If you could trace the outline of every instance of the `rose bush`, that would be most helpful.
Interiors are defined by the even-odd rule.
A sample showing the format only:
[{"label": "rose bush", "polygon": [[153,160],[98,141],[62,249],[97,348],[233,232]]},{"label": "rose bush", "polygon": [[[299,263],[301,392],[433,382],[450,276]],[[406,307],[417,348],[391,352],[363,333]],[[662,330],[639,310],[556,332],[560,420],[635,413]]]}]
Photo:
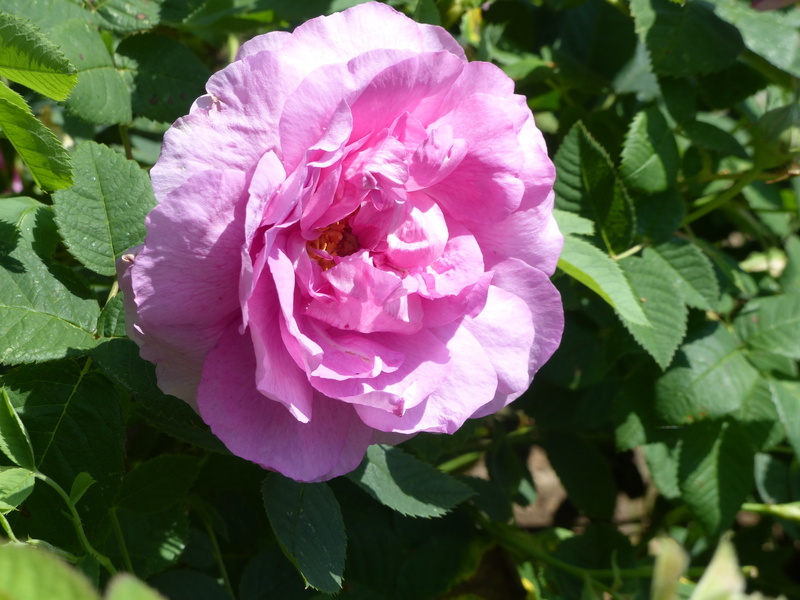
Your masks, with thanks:
[{"label": "rose bush", "polygon": [[146,359],[156,363],[160,388],[192,404],[231,452],[300,481],[325,480],[356,468],[370,443],[397,442],[418,432],[453,432],[469,418],[491,414],[521,395],[560,342],[563,326],[561,299],[550,282],[563,241],[552,215],[554,170],[524,98],[513,94],[513,82],[491,63],[467,62],[461,47],[441,28],[418,24],[383,4],[368,2],[338,14],[311,20],[290,33],[273,31],[244,43],[235,61],[209,79],[206,94],[167,132],[160,158],[151,173],[158,204],[148,217],[146,243],[123,257],[119,267],[129,332]]}]

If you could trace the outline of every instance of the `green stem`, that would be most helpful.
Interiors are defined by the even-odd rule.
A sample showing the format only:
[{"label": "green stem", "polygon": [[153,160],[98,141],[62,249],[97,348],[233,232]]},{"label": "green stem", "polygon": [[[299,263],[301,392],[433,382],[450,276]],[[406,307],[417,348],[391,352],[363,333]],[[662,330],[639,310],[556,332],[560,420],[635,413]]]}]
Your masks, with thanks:
[{"label": "green stem", "polygon": [[439,465],[438,469],[446,473],[451,473],[471,465],[478,461],[483,456],[484,452],[482,451],[474,451],[470,452],[467,452],[445,462]]},{"label": "green stem", "polygon": [[729,188],[706,201],[694,211],[685,217],[681,225],[683,227],[689,224],[724,205],[741,192],[746,187],[758,179],[760,175],[760,171],[756,170],[752,170],[740,179],[736,181]]},{"label": "green stem", "polygon": [[130,140],[128,132],[128,127],[125,125],[119,125],[119,129],[120,135],[125,151],[125,155],[129,160],[133,160],[132,149]]},{"label": "green stem", "polygon": [[214,556],[221,574],[225,587],[231,598],[235,598],[236,597],[226,568],[223,559],[217,536],[214,530],[213,523],[198,511],[200,517],[212,543]]},{"label": "green stem", "polygon": [[36,471],[34,475],[37,479],[41,480],[53,488],[64,501],[69,509],[72,521],[78,538],[81,545],[88,554],[94,558],[112,575],[117,573],[117,569],[113,565],[108,557],[96,550],[89,541],[85,533],[80,516],[75,507],[70,501],[69,496],[59,484],[49,477],[40,472]]},{"label": "green stem", "polygon": [[125,568],[129,572],[133,574],[134,570],[124,538],[122,530],[117,517],[116,507],[113,507],[109,510],[112,526],[116,535]]},{"label": "green stem", "polygon": [[10,541],[16,543],[20,543],[14,534],[13,531],[4,514],[0,513],[0,524],[5,532]]},{"label": "green stem", "polygon": [[[526,533],[503,523],[497,523],[490,520],[477,511],[472,511],[479,525],[507,548],[522,555],[526,558],[535,560],[545,563],[562,571],[580,578],[621,580],[651,578],[654,572],[654,567],[649,565],[630,568],[596,569],[579,567],[556,558],[552,554],[541,547],[536,540]],[[687,570],[686,575],[693,579],[698,578],[704,574],[706,567],[692,567]],[[746,576],[750,576],[752,572],[752,566],[743,566],[740,571]]]}]

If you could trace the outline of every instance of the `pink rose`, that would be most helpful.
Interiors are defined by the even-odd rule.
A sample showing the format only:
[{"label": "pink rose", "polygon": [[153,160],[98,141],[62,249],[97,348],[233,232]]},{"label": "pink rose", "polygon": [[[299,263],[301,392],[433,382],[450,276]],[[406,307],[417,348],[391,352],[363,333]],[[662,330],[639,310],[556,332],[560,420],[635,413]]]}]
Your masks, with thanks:
[{"label": "pink rose", "polygon": [[366,3],[332,16],[313,19],[291,32],[271,32],[244,44],[235,62],[214,75],[190,112],[167,132],[160,159],[151,172],[158,205],[148,216],[146,243],[119,262],[129,332],[146,359],[156,363],[160,388],[190,403],[233,453],[300,481],[327,480],[357,467],[370,443],[395,443],[420,432],[455,432],[468,418],[490,415],[521,395],[559,343],[564,323],[560,298],[550,281],[563,242],[552,215],[554,170],[524,97],[513,94],[514,83],[491,63],[467,62],[463,50],[444,29],[416,23],[382,3]]}]

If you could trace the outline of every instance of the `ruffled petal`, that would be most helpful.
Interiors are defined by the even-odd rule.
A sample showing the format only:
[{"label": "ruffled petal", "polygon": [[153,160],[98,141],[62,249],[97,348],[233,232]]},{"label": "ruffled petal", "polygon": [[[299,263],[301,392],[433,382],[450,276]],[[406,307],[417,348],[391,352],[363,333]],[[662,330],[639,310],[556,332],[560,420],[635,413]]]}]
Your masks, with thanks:
[{"label": "ruffled petal", "polygon": [[352,470],[358,465],[371,441],[372,431],[363,424],[349,404],[334,401],[317,394],[313,399],[314,418],[304,424],[295,419],[283,405],[265,397],[257,391],[253,375],[256,369],[256,361],[249,334],[240,335],[236,326],[230,326],[221,337],[219,343],[211,352],[206,360],[198,393],[198,400],[201,416],[230,451],[239,456],[298,481],[309,482],[324,480]]}]

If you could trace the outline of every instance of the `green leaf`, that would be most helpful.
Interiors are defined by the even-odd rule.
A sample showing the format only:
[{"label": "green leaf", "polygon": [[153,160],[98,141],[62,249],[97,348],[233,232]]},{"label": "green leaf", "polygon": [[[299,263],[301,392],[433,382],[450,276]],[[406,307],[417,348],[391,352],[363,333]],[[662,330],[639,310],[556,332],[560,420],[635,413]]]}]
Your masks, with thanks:
[{"label": "green leaf", "polygon": [[742,39],[737,29],[719,18],[699,0],[689,0],[681,7],[667,0],[632,0],[631,8],[636,24],[636,31],[649,50],[654,71],[659,74],[682,77],[717,71],[733,63],[738,55],[745,49]]},{"label": "green leaf", "polygon": [[644,255],[653,266],[678,294],[687,305],[703,310],[715,310],[719,296],[719,288],[712,263],[696,245],[678,238],[674,238],[668,242],[644,250]]},{"label": "green leaf", "polygon": [[546,438],[544,445],[549,460],[559,479],[567,491],[569,497],[584,514],[593,519],[609,519],[613,514],[616,498],[616,486],[607,462],[596,445],[577,435],[567,432],[559,432]]},{"label": "green leaf", "polygon": [[766,451],[773,448],[784,440],[786,436],[786,429],[780,418],[774,402],[774,391],[769,380],[763,378],[759,378],[749,392],[740,408],[731,415],[740,424],[752,447],[759,451]]},{"label": "green leaf", "polygon": [[96,481],[88,472],[82,472],[77,475],[72,484],[70,489],[69,496],[70,503],[73,507],[79,502],[86,492]]},{"label": "green leaf", "polygon": [[397,448],[383,445],[371,445],[367,451],[366,459],[356,470],[349,474],[348,478],[355,482],[377,500],[401,514],[419,517],[437,517],[443,515],[473,494],[469,487]]},{"label": "green leaf", "polygon": [[22,14],[40,28],[46,37],[61,48],[62,52],[78,71],[78,81],[66,103],[68,109],[86,121],[97,124],[128,123],[131,119],[130,95],[127,86],[114,66],[112,58],[101,36],[93,22],[92,15],[69,0],[0,0],[0,12]]},{"label": "green leaf", "polygon": [[[10,224],[18,231],[20,237],[25,240],[40,257],[46,260],[52,256],[60,240],[54,220],[52,207],[27,197],[13,197],[0,200],[0,221]],[[10,247],[9,252],[14,249]]]},{"label": "green leaf", "polygon": [[96,301],[74,295],[69,287],[54,277],[52,270],[61,273],[54,265],[46,265],[30,248],[21,243],[9,256],[0,256],[0,363],[8,364],[49,360],[90,348],[95,345],[94,332],[99,311]]},{"label": "green leaf", "polygon": [[102,28],[121,33],[129,33],[151,29],[159,24],[162,7],[164,0],[104,0],[96,5],[94,14],[98,23]]},{"label": "green leaf", "polygon": [[71,359],[38,365],[26,365],[3,375],[2,381],[13,404],[30,434],[37,468],[65,486],[76,479],[83,472],[89,473],[98,483],[89,490],[81,503],[81,508],[87,512],[102,511],[103,515],[111,504],[122,469],[124,431],[121,411],[113,385],[100,375],[83,371]]},{"label": "green leaf", "polygon": [[0,74],[15,82],[26,86],[42,94],[57,100],[65,100],[76,83],[78,78],[76,70],[60,50],[27,21],[11,14],[0,13]]},{"label": "green leaf", "polygon": [[681,125],[680,133],[691,141],[693,146],[717,153],[722,156],[733,156],[746,159],[749,155],[745,149],[733,135],[714,124],[702,121],[692,121]]},{"label": "green leaf", "polygon": [[742,503],[753,488],[754,482],[753,468],[755,452],[737,423],[725,421],[702,421],[683,427],[682,442],[679,452],[679,476],[683,500],[689,505],[709,535],[716,536],[731,524]]},{"label": "green leaf", "polygon": [[13,406],[4,388],[0,388],[2,395],[2,403],[0,403],[0,449],[14,464],[29,470],[35,469],[35,463],[32,445],[28,433]]},{"label": "green leaf", "polygon": [[796,77],[800,77],[800,49],[797,27],[779,11],[761,11],[753,9],[749,4],[731,0],[711,0],[717,15],[726,22],[736,27],[740,33],[747,48],[780,69]]},{"label": "green leaf", "polygon": [[558,262],[558,268],[585,285],[595,292],[617,311],[620,316],[630,322],[647,326],[648,322],[640,303],[634,294],[628,281],[617,263],[606,254],[588,242],[573,236],[566,236],[563,250]]},{"label": "green leaf", "polygon": [[97,332],[99,336],[109,338],[122,338],[126,336],[124,303],[123,305],[122,293],[119,293],[109,300],[103,308],[98,319],[97,328]]},{"label": "green leaf", "polygon": [[72,182],[72,172],[69,155],[53,133],[36,118],[21,96],[0,82],[0,128],[19,154],[30,171],[35,181],[42,189],[50,191],[68,187]]},{"label": "green leaf", "polygon": [[663,192],[652,195],[637,193],[634,196],[637,218],[637,227],[639,235],[648,239],[655,243],[659,243],[669,240],[679,228],[685,216],[686,209],[684,198],[674,185]]},{"label": "green leaf", "polygon": [[[186,508],[180,505],[175,505],[165,510],[148,513],[132,512],[122,508],[112,509],[118,522],[135,573],[140,577],[147,579],[175,564],[185,549],[189,531],[189,523]],[[108,542],[107,554],[118,564],[121,560],[118,542],[112,537]]]},{"label": "green leaf", "polygon": [[183,44],[169,37],[149,33],[126,38],[117,48],[117,65],[132,92],[131,102],[134,113],[156,120],[170,123],[187,113],[194,99],[203,94],[210,72],[194,53]]},{"label": "green leaf", "polygon": [[796,293],[800,292],[800,237],[793,235],[786,240],[784,247],[787,255],[787,265],[780,277],[779,280],[784,292],[789,293]]},{"label": "green leaf", "polygon": [[155,512],[165,509],[182,500],[186,495],[198,476],[200,465],[195,457],[184,455],[162,455],[149,460],[137,466],[124,476],[115,505],[136,512]]},{"label": "green leaf", "polygon": [[752,300],[734,322],[737,333],[751,349],[761,350],[795,359],[800,359],[800,294],[796,293]]},{"label": "green leaf", "polygon": [[293,562],[309,585],[323,592],[335,593],[341,588],[346,546],[346,536],[340,507],[330,488],[324,483],[305,484],[296,482],[276,474],[269,474],[261,487],[265,508],[273,530],[287,557]]},{"label": "green leaf", "polygon": [[653,252],[646,252],[642,258],[631,256],[619,262],[635,294],[639,299],[645,314],[651,326],[647,327],[633,323],[623,322],[634,338],[656,361],[662,369],[667,369],[680,343],[686,334],[688,310],[674,286],[665,278],[658,255]]},{"label": "green leaf", "polygon": [[678,469],[677,450],[662,442],[653,442],[642,447],[649,471],[655,485],[663,496],[668,499],[677,499],[681,495],[678,477]]},{"label": "green leaf", "polygon": [[759,375],[747,360],[742,350],[739,340],[719,324],[710,324],[695,335],[688,343],[682,346],[671,367],[656,383],[656,407],[661,417],[671,424],[684,424],[708,417],[721,417],[739,409],[758,381]]},{"label": "green leaf", "polygon": [[583,217],[575,213],[563,210],[554,209],[553,214],[563,235],[585,235],[590,236],[594,235],[594,224],[592,220]]},{"label": "green leaf", "polygon": [[606,245],[613,252],[622,252],[628,248],[636,226],[632,203],[623,184],[619,180],[608,154],[591,136],[582,123],[578,122],[565,137],[554,159],[558,176],[555,186],[557,208],[573,211],[595,222]]},{"label": "green leaf", "polygon": [[104,600],[164,600],[164,597],[159,594],[154,590],[128,573],[120,573],[112,578],[108,586]]},{"label": "green leaf", "polygon": [[414,19],[419,23],[423,23],[440,26],[442,25],[440,14],[435,0],[419,0],[414,11]]},{"label": "green leaf", "polygon": [[778,413],[779,419],[785,430],[788,442],[790,443],[796,454],[800,454],[800,382],[784,380],[770,380],[770,386],[772,393],[772,398]]},{"label": "green leaf", "polygon": [[191,407],[185,402],[174,397],[163,394],[157,386],[155,368],[153,364],[140,358],[138,346],[128,338],[118,338],[100,342],[91,354],[99,368],[113,381],[119,385],[136,399],[134,409],[149,423],[160,430],[172,436],[209,450],[220,452],[227,452],[226,448],[210,431],[208,427]]},{"label": "green leaf", "polygon": [[55,217],[65,242],[71,253],[87,267],[103,275],[112,275],[116,274],[115,261],[127,250],[143,241],[145,233],[144,218],[156,203],[148,175],[134,162],[129,160],[105,146],[91,142],[86,142],[78,147],[73,156],[75,171],[75,183],[70,189],[57,192],[54,197]]},{"label": "green leaf", "polygon": [[653,107],[636,114],[627,133],[622,152],[620,171],[623,181],[627,185],[650,194],[666,190],[676,178],[679,164],[678,150],[673,133],[658,108]]},{"label": "green leaf", "polygon": [[32,600],[37,599],[80,600],[99,600],[99,596],[85,576],[48,551],[27,546],[11,544],[0,546],[0,597],[4,600]]},{"label": "green leaf", "polygon": [[6,514],[14,509],[27,499],[33,490],[35,481],[34,473],[26,468],[10,467],[0,467],[0,513]]}]

